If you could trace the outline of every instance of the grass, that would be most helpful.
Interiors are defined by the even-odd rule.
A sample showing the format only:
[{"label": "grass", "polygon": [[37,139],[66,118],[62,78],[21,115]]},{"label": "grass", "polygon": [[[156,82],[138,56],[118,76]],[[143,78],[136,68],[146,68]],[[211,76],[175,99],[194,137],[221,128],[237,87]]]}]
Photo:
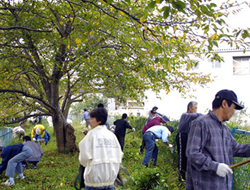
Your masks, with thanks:
[{"label": "grass", "polygon": [[[44,124],[47,130],[51,135],[51,139],[47,146],[41,144],[44,154],[41,161],[38,164],[37,169],[28,169],[24,170],[25,180],[15,180],[15,186],[9,187],[0,186],[0,189],[30,190],[36,189],[41,190],[48,190],[46,189],[55,190],[59,189],[62,190],[74,190],[74,181],[78,173],[79,164],[78,159],[78,153],[72,154],[66,154],[58,153],[57,150],[55,138],[53,135],[53,128],[49,128],[47,124]],[[185,189],[178,186],[177,162],[177,153],[171,154],[169,148],[159,140],[158,145],[159,151],[158,160],[156,168],[150,165],[148,169],[145,169],[141,164],[144,157],[143,155],[139,155],[139,149],[142,138],[139,130],[137,130],[133,137],[133,133],[129,133],[126,135],[124,151],[123,164],[132,176],[128,177],[124,172],[121,172],[125,183],[125,187],[119,187],[119,189],[143,189],[139,186],[143,183],[149,182],[147,179],[155,175],[156,179],[155,178],[156,185],[154,189]],[[84,136],[81,131],[84,126],[79,125],[80,121],[74,121],[73,126],[74,125],[77,144],[81,141]],[[4,182],[9,178],[5,176],[5,170],[0,176],[0,183]],[[25,129],[27,135],[29,135],[33,126],[29,124]],[[170,137],[170,142],[174,144],[175,133]],[[16,137],[12,144],[16,144],[20,143]]]}]

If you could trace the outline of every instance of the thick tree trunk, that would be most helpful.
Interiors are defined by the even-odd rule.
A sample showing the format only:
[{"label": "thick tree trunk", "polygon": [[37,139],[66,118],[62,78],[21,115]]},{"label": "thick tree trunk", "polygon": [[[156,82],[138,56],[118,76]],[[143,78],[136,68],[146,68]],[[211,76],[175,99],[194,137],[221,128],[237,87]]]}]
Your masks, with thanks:
[{"label": "thick tree trunk", "polygon": [[54,130],[56,138],[57,148],[59,152],[73,152],[78,151],[78,149],[76,145],[76,138],[74,134],[74,129],[71,125],[67,124],[66,119],[60,116],[62,115],[58,113],[59,114],[57,114],[53,116],[53,120]]}]

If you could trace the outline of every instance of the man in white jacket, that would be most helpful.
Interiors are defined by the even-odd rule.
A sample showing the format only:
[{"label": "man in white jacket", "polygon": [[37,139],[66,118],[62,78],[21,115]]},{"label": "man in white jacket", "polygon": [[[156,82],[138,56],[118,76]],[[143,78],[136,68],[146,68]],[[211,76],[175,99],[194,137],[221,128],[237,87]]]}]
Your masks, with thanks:
[{"label": "man in white jacket", "polygon": [[107,112],[105,108],[97,108],[89,113],[90,117],[89,123],[92,129],[88,133],[84,138],[79,144],[80,153],[79,158],[80,164],[85,167],[84,176],[85,190],[92,190],[99,189],[112,190],[114,186],[114,182],[117,177],[119,170],[120,165],[122,161],[123,153],[121,149],[120,145],[116,137],[112,132],[107,129],[105,125],[107,118]]}]

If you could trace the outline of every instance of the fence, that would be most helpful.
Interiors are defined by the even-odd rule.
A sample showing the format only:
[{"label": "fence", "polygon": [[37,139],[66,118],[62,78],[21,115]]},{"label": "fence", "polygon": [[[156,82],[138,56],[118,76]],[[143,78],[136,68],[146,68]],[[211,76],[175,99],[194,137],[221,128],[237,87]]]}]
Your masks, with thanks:
[{"label": "fence", "polygon": [[[244,164],[244,165],[234,168],[233,173],[234,171],[234,176],[232,190],[249,190],[250,188],[250,164]],[[246,131],[232,128],[231,131],[232,136],[234,137],[239,144],[245,144],[250,142],[250,132],[248,131]],[[234,163],[238,163],[247,159],[249,159],[250,158],[246,158],[234,157]]]},{"label": "fence", "polygon": [[12,141],[12,131],[10,127],[3,127],[0,131],[0,146],[7,147],[5,146],[11,145]]}]

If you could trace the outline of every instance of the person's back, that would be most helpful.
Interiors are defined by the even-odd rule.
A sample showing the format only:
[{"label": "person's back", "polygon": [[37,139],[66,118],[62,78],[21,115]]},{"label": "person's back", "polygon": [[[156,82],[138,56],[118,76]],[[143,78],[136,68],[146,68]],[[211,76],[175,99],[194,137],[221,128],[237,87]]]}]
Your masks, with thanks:
[{"label": "person's back", "polygon": [[43,156],[43,151],[40,146],[37,142],[28,141],[24,144],[27,146],[31,148],[33,152],[32,156],[25,160],[28,162],[35,162],[33,161],[37,162],[41,161],[41,157]]}]

